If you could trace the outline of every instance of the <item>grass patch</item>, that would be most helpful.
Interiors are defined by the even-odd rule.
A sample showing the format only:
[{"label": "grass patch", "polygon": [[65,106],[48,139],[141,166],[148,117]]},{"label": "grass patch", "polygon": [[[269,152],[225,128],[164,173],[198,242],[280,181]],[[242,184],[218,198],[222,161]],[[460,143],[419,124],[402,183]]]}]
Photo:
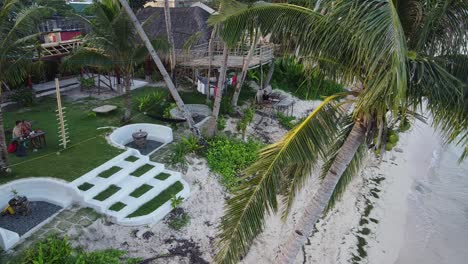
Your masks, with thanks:
[{"label": "grass patch", "polygon": [[118,203],[114,203],[109,209],[113,211],[119,211],[125,207],[127,205],[121,202],[116,202]]},{"label": "grass patch", "polygon": [[94,197],[93,199],[100,201],[104,201],[105,200],[120,190],[121,188],[115,185],[110,185],[109,187]]},{"label": "grass patch", "polygon": [[87,182],[84,183],[79,186],[78,185],[78,189],[83,190],[81,191],[86,191],[93,187],[94,185]]},{"label": "grass patch", "polygon": [[170,186],[169,187],[151,200],[144,204],[135,211],[126,217],[130,218],[149,214],[171,199],[172,196],[183,190],[183,184],[179,181]]},{"label": "grass patch", "polygon": [[146,184],[144,184],[142,185],[133,191],[130,195],[131,196],[137,198],[141,196],[145,193],[152,189],[153,187],[153,186]]},{"label": "grass patch", "polygon": [[138,158],[134,156],[130,156],[126,158],[125,161],[132,162],[134,162],[138,160],[140,158]]},{"label": "grass patch", "polygon": [[171,174],[165,173],[159,173],[159,174],[154,177],[154,178],[162,181],[165,180],[171,176]]},{"label": "grass patch", "polygon": [[187,214],[189,213],[184,212],[183,213],[177,216],[173,219],[169,223],[168,225],[173,229],[178,231],[189,224],[191,219],[190,215]]},{"label": "grass patch", "polygon": [[136,177],[139,177],[147,172],[153,168],[154,168],[154,166],[149,164],[146,164],[142,166],[137,169],[131,173],[129,174]]},{"label": "grass patch", "polygon": [[99,177],[104,178],[108,178],[121,170],[122,170],[122,168],[117,166],[114,166],[98,174]]},{"label": "grass patch", "polygon": [[[55,98],[47,97],[40,98],[35,106],[27,107],[5,107],[3,111],[5,128],[13,128],[15,120],[28,120],[33,121],[33,129],[39,129],[46,132],[47,146],[36,152],[28,151],[27,157],[18,157],[12,153],[8,155],[11,171],[13,172],[0,178],[0,184],[27,177],[37,177],[45,175],[71,182],[86,173],[120,154],[122,150],[109,145],[105,139],[105,134],[109,130],[96,130],[100,127],[111,126],[118,127],[122,125],[120,121],[125,109],[124,98],[120,96],[107,100],[85,99],[73,102],[63,99],[62,103],[66,110],[66,120],[70,127],[69,134],[73,147],[64,150],[59,146],[58,129],[56,118],[56,112],[57,104]],[[119,106],[117,110],[107,115],[90,115],[91,109],[107,104]],[[152,123],[165,124],[134,110],[131,123]],[[165,90],[161,88],[145,87],[132,91],[132,97],[135,102],[135,110],[137,109],[136,97],[150,93],[158,89]],[[7,139],[8,144],[11,137],[9,132]]]}]

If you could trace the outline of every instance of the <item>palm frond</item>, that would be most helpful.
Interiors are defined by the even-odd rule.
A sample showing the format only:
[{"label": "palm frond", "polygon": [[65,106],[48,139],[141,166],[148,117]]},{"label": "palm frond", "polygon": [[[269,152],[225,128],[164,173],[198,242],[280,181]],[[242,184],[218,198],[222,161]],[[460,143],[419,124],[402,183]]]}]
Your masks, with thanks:
[{"label": "palm frond", "polygon": [[110,57],[97,50],[92,49],[88,48],[81,48],[71,55],[66,57],[63,61],[62,66],[65,69],[76,69],[85,66],[97,67],[102,68],[110,67],[114,65],[119,62],[113,61]]},{"label": "palm frond", "polygon": [[288,180],[283,174],[292,173],[295,177],[288,177],[295,180],[294,188],[290,188],[289,195],[293,196],[304,185],[301,185],[310,173],[313,166],[319,158],[326,154],[326,148],[333,140],[333,135],[337,132],[336,123],[340,116],[331,104],[335,100],[341,98],[347,94],[338,94],[329,97],[300,124],[288,133],[284,138],[260,151],[258,161],[245,170],[245,180],[234,192],[234,196],[227,203],[225,214],[221,221],[219,234],[217,238],[217,245],[219,249],[215,258],[217,263],[236,263],[241,256],[245,255],[253,240],[263,229],[267,210],[277,212],[277,198],[276,198],[283,180]]},{"label": "palm frond", "polygon": [[411,72],[412,73],[408,99],[410,105],[422,107],[423,102],[432,115],[433,119],[433,125],[441,131],[447,142],[468,145],[468,85],[456,78],[447,71],[433,59],[427,58],[418,58],[410,62]]}]

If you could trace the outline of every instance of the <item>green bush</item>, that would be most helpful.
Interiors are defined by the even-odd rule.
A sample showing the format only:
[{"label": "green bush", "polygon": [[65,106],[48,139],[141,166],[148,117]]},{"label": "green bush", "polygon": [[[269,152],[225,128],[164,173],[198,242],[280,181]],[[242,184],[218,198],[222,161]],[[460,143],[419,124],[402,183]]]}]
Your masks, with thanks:
[{"label": "green bush", "polygon": [[174,103],[172,103],[165,107],[163,114],[163,117],[166,118],[171,119],[172,117],[170,112],[172,109],[177,107],[178,106]]},{"label": "green bush", "polygon": [[318,70],[305,70],[303,65],[295,57],[290,57],[277,60],[275,66],[275,72],[272,81],[272,87],[276,89],[280,89],[290,93],[301,99],[308,100],[319,99],[324,96],[328,96],[343,91],[343,86],[333,81],[325,79]]},{"label": "green bush", "polygon": [[172,145],[172,151],[170,157],[170,163],[173,165],[182,165],[180,166],[184,167],[187,165],[187,161],[185,157],[186,155],[190,153],[194,153],[198,151],[202,148],[199,144],[198,140],[195,136],[191,135],[187,136],[189,137],[182,137],[180,142],[179,140],[179,142]]},{"label": "green bush", "polygon": [[217,128],[219,131],[223,131],[226,127],[226,125],[227,123],[225,118],[221,116],[220,116],[217,121]]},{"label": "green bush", "polygon": [[19,260],[14,261],[14,263],[27,264],[37,264],[41,263],[48,264],[65,264],[69,263],[92,264],[111,264],[132,263],[136,263],[141,260],[133,258],[127,258],[124,251],[116,250],[112,249],[88,252],[73,248],[67,238],[49,237],[37,243],[23,253]]},{"label": "green bush", "polygon": [[173,219],[169,222],[169,227],[170,227],[175,230],[179,231],[180,230],[184,227],[188,225],[190,222],[191,218],[188,213],[184,212],[178,215]]},{"label": "green bush", "polygon": [[251,140],[247,142],[236,139],[229,139],[225,137],[215,137],[209,141],[208,148],[205,153],[208,163],[209,168],[214,172],[219,174],[221,177],[221,182],[226,188],[231,189],[239,184],[237,177],[239,173],[253,163],[257,158],[258,150],[262,147],[261,143]]},{"label": "green bush", "polygon": [[168,94],[164,92],[159,90],[141,96],[136,99],[138,106],[139,111],[146,112],[150,111],[154,108],[156,109],[160,109],[161,105],[165,103],[165,98]]},{"label": "green bush", "polygon": [[172,195],[171,200],[171,205],[172,209],[174,209],[181,205],[184,199],[182,196],[178,196]]},{"label": "green bush", "polygon": [[81,86],[82,89],[84,89],[88,90],[94,87],[95,86],[95,82],[94,78],[86,78],[80,77],[79,79]]},{"label": "green bush", "polygon": [[243,139],[245,136],[246,130],[249,124],[253,121],[254,115],[254,110],[250,108],[243,110],[243,116],[239,121],[237,125],[237,130],[241,132]]},{"label": "green bush", "polygon": [[15,102],[19,105],[24,107],[28,107],[34,105],[35,103],[35,96],[32,90],[32,89],[26,87],[22,87],[15,90],[14,91],[10,98],[11,100]]},{"label": "green bush", "polygon": [[296,125],[292,122],[297,119],[293,116],[287,116],[280,112],[278,112],[277,115],[278,120],[281,126],[289,130],[291,129]]}]

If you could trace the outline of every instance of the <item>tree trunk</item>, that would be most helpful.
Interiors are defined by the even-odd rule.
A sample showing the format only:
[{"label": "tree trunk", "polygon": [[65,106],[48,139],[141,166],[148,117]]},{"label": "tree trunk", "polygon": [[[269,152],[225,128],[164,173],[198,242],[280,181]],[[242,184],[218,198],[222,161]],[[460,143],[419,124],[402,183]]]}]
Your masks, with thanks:
[{"label": "tree trunk", "polygon": [[341,176],[351,161],[360,145],[364,142],[366,130],[362,123],[356,122],[353,128],[339,152],[325,178],[321,183],[317,193],[314,195],[305,208],[302,216],[296,224],[293,231],[280,247],[274,263],[287,264],[294,263],[297,255],[301,248],[305,243],[307,239],[312,232],[315,224],[325,209]]},{"label": "tree trunk", "polygon": [[175,77],[176,56],[175,51],[175,47],[173,34],[171,20],[170,10],[169,6],[169,2],[168,0],[164,0],[164,7],[165,21],[168,40],[170,47],[170,67],[172,79],[174,83],[176,82]]},{"label": "tree trunk", "polygon": [[1,104],[3,100],[2,91],[3,93],[2,81],[0,81],[0,138],[0,175],[2,175],[5,171],[8,165],[9,165],[8,158],[7,146],[4,128],[4,124],[3,111],[1,105]]},{"label": "tree trunk", "polygon": [[235,107],[238,103],[238,99],[241,91],[242,86],[245,80],[250,62],[253,56],[254,51],[256,46],[257,39],[255,36],[255,38],[252,42],[251,46],[248,52],[246,60],[244,61],[240,79],[237,83],[235,89],[231,104]]},{"label": "tree trunk", "polygon": [[186,108],[184,103],[177,90],[168,73],[160,59],[143,29],[140,23],[137,19],[135,15],[129,6],[126,0],[119,0],[122,6],[130,18],[139,35],[147,48],[151,56],[162,76],[167,86],[179,109],[182,111],[190,129],[191,129],[195,136],[200,137],[200,134],[198,130],[194,125],[193,119],[190,113]]},{"label": "tree trunk", "polygon": [[132,106],[131,86],[131,76],[129,73],[125,73],[124,76],[124,86],[125,92],[124,99],[125,107],[124,114],[122,118],[122,123],[124,123],[124,124],[129,122],[131,118]]},{"label": "tree trunk", "polygon": [[213,41],[216,35],[217,27],[218,26],[215,26],[212,31],[208,45],[208,55],[209,59],[208,68],[207,78],[208,80],[207,97],[207,102],[211,101],[210,100],[210,77],[212,64],[213,54]]},{"label": "tree trunk", "polygon": [[215,133],[217,128],[217,122],[220,110],[220,107],[222,99],[222,95],[224,90],[226,75],[228,56],[228,46],[224,43],[223,51],[223,55],[222,68],[221,66],[218,82],[218,87],[214,102],[212,117],[209,124],[208,123],[207,131],[207,135],[212,137]]},{"label": "tree trunk", "polygon": [[275,64],[275,59],[272,59],[272,60],[269,67],[269,71],[268,71],[266,79],[262,88],[263,89],[264,89],[269,85],[270,85],[271,80],[274,72]]}]

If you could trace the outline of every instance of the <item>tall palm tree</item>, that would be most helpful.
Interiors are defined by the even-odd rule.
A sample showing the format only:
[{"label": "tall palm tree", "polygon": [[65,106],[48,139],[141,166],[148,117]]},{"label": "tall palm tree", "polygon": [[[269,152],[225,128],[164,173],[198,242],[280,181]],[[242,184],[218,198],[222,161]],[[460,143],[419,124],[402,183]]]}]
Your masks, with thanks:
[{"label": "tall palm tree", "polygon": [[[27,47],[28,46],[35,43],[38,36],[36,25],[44,13],[49,10],[48,8],[33,6],[25,7],[20,0],[5,0],[0,2],[0,102],[2,97],[2,89],[6,84],[17,85],[21,83],[27,75],[27,70],[32,61],[33,55],[33,50]],[[3,113],[0,105],[0,168],[3,169],[8,166],[4,126]]]},{"label": "tall palm tree", "polygon": [[157,53],[156,52],[151,42],[144,31],[142,26],[131,9],[126,0],[118,0],[123,8],[130,18],[131,21],[138,34],[142,40],[145,46],[149,52],[151,57],[155,63],[163,78],[166,84],[168,89],[176,103],[178,107],[182,112],[187,122],[190,129],[195,136],[199,138],[202,137],[198,129],[195,125],[193,118],[189,110],[187,109],[174,84]]},{"label": "tall palm tree", "polygon": [[459,0],[323,0],[313,6],[308,3],[304,7],[295,5],[259,3],[247,6],[229,1],[223,13],[210,19],[213,24],[223,24],[222,37],[228,42],[235,43],[255,24],[263,34],[271,33],[274,39],[285,41],[293,37],[300,46],[299,55],[307,69],[316,68],[336,80],[346,84],[355,84],[356,90],[330,96],[301,123],[279,141],[263,149],[259,154],[259,160],[244,172],[246,177],[227,204],[226,212],[221,222],[216,259],[217,263],[235,263],[246,254],[253,240],[264,228],[266,211],[276,213],[281,207],[282,217],[286,219],[296,194],[303,189],[318,160],[323,160],[321,182],[315,194],[310,200],[291,234],[283,241],[276,258],[276,263],[292,263],[301,247],[311,233],[318,218],[337,201],[359,168],[362,158],[375,136],[382,137],[381,144],[385,145],[386,129],[397,120],[403,120],[425,106],[433,120],[433,125],[441,131],[447,141],[468,146],[468,87],[466,79],[468,72],[468,2]]},{"label": "tall palm tree", "polygon": [[170,64],[172,79],[175,83],[175,74],[176,60],[175,47],[173,34],[172,27],[171,12],[170,14],[169,0],[164,0],[164,10],[166,29],[167,33],[167,37],[170,47]]},{"label": "tall palm tree", "polygon": [[[84,38],[84,45],[65,60],[65,65],[70,66],[82,66],[84,65],[97,67],[105,69],[118,69],[123,79],[123,84],[125,92],[125,103],[126,107],[122,121],[127,122],[130,120],[132,107],[131,92],[131,85],[134,68],[135,65],[144,61],[148,53],[147,49],[141,44],[129,17],[121,7],[117,0],[104,0],[94,4],[93,8],[94,18],[89,23],[91,27],[91,33]],[[161,51],[169,51],[169,46],[166,40],[162,39],[156,39],[152,41],[152,46]]]}]

